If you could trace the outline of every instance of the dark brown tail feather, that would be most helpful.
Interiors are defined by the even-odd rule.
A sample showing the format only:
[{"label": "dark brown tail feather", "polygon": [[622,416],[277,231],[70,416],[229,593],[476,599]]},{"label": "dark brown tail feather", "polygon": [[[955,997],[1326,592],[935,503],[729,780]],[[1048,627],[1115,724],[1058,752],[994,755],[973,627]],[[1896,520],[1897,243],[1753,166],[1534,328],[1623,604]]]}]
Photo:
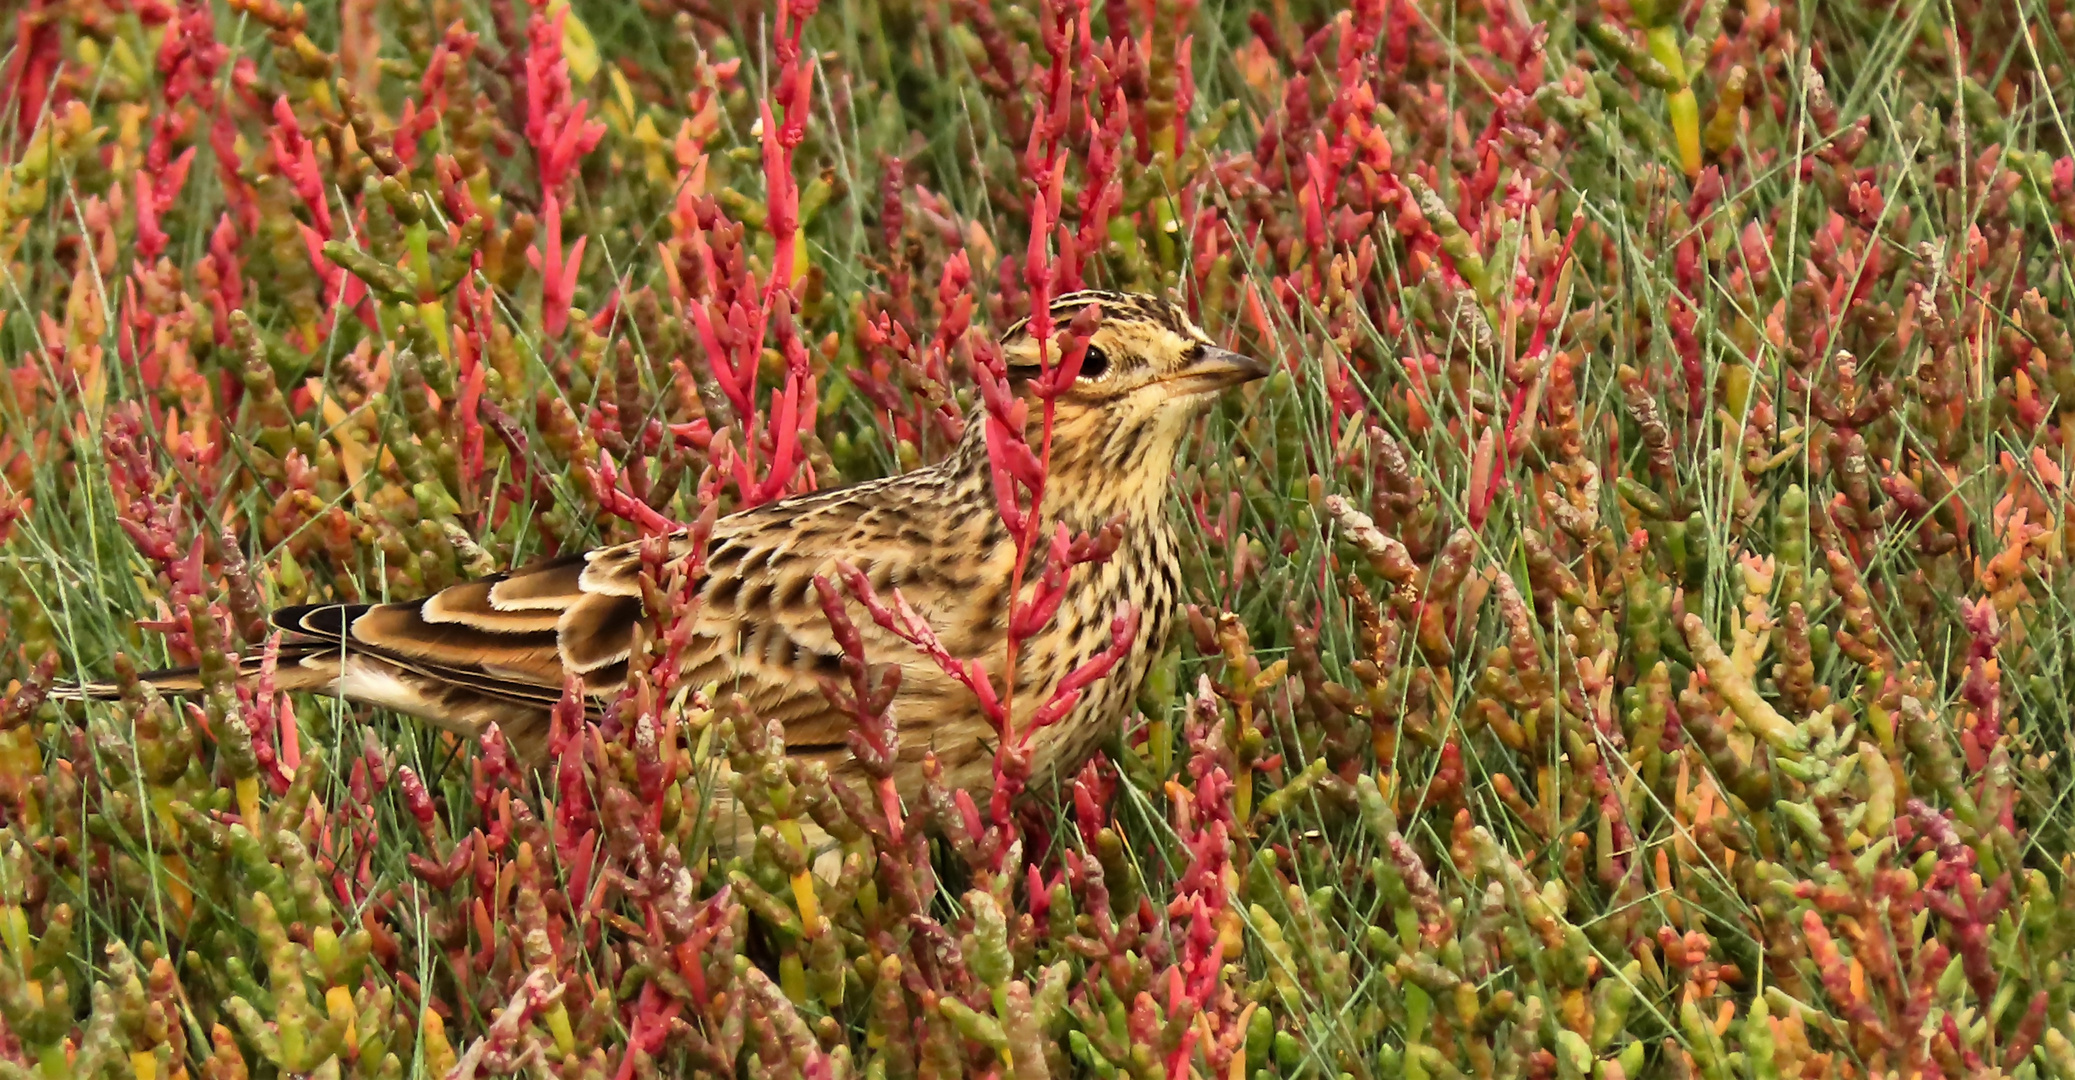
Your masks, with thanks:
[{"label": "dark brown tail feather", "polygon": [[[276,688],[288,691],[315,689],[327,683],[330,677],[320,669],[302,667],[304,658],[337,653],[337,646],[327,642],[285,643],[280,650],[276,671]],[[202,693],[205,688],[197,666],[182,666],[139,673],[136,681],[169,695],[190,695]],[[49,692],[50,699],[58,701],[119,700],[123,692],[120,684],[112,682],[58,683]],[[238,679],[257,679],[265,662],[263,653],[239,657]]]},{"label": "dark brown tail feather", "polygon": [[[395,666],[398,677],[419,679],[444,688],[454,698],[455,712],[497,724],[516,758],[523,764],[538,767],[546,762],[552,709],[561,696],[558,690],[521,683],[480,672],[421,662],[346,638],[349,626],[372,606],[331,603],[287,607],[271,612],[269,622],[297,639],[281,646],[274,684],[285,691],[324,691],[336,677],[336,665],[350,651]],[[198,667],[188,666],[141,673],[137,680],[170,695],[197,695],[204,690]],[[121,685],[110,682],[56,685],[50,693],[54,700],[114,700],[122,698]],[[257,679],[264,662],[262,654],[240,658],[238,679]],[[585,703],[594,718],[601,704],[594,699]]]}]

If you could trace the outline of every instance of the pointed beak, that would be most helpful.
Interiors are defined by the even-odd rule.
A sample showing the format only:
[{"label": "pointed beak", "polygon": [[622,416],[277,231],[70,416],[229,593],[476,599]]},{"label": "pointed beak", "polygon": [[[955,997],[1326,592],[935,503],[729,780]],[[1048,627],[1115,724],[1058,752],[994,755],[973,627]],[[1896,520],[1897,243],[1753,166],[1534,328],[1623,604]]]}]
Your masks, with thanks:
[{"label": "pointed beak", "polygon": [[1264,377],[1271,373],[1271,367],[1263,361],[1238,353],[1215,347],[1206,347],[1200,355],[1176,372],[1170,379],[1181,391],[1199,393],[1216,392]]}]

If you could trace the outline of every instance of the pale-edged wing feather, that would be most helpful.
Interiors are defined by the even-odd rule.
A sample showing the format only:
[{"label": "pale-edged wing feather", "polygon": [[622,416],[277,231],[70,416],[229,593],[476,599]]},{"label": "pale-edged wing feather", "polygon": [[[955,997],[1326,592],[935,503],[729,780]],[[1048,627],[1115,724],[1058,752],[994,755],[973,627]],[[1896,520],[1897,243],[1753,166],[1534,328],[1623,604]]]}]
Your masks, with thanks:
[{"label": "pale-edged wing feather", "polygon": [[[275,611],[272,622],[295,637],[304,670],[337,671],[349,655],[383,662],[385,678],[332,679],[336,690],[466,730],[490,721],[544,730],[546,713],[560,700],[567,674],[581,675],[593,710],[623,686],[637,627],[645,616],[640,597],[641,547],[637,542],[566,555],[444,589],[421,600],[377,605],[308,605]],[[851,721],[828,704],[819,682],[841,676],[840,652],[812,583],[817,573],[839,581],[835,565],[843,557],[860,566],[883,598],[910,582],[933,580],[925,565],[945,560],[942,547],[914,534],[905,511],[913,495],[900,482],[880,482],[818,493],[729,516],[715,525],[680,683],[743,695],[759,718],[784,724],[790,745],[805,754],[843,749]],[[921,702],[954,696],[935,668],[853,608],[873,660],[903,663],[909,697]],[[688,555],[686,538],[676,537],[670,555]],[[952,626],[955,638],[972,638],[971,628]],[[355,694],[363,684],[379,693]]]}]

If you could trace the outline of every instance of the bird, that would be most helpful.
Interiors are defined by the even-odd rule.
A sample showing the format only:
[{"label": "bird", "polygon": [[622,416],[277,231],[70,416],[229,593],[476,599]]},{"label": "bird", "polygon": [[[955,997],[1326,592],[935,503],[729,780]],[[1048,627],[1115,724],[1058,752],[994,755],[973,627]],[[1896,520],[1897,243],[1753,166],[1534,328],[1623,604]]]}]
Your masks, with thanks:
[{"label": "bird", "polygon": [[[900,474],[796,495],[722,516],[710,528],[679,685],[739,692],[758,721],[782,723],[788,756],[823,762],[835,777],[863,782],[846,737],[854,722],[822,689],[842,672],[842,653],[812,583],[818,574],[836,582],[841,564],[854,566],[882,598],[896,590],[928,621],[952,656],[983,659],[998,687],[1003,680],[1016,544],[1000,514],[978,405],[954,448],[941,461]],[[1112,557],[1072,569],[1056,617],[1019,646],[1012,717],[1020,726],[1072,670],[1109,647],[1114,616],[1128,604],[1138,613],[1136,634],[1122,660],[1065,717],[1031,735],[1032,775],[1040,781],[1077,769],[1126,718],[1149,667],[1165,650],[1182,596],[1180,541],[1164,506],[1180,447],[1195,423],[1225,391],[1269,374],[1268,364],[1217,345],[1175,301],[1151,294],[1085,289],[1059,295],[1048,304],[1056,334],[1043,351],[1055,362],[1067,344],[1068,323],[1092,304],[1099,312],[1077,378],[1056,398],[1050,468],[1038,517],[1078,533],[1120,527]],[[274,685],[395,710],[472,738],[496,725],[522,760],[544,760],[553,710],[574,674],[596,707],[624,687],[644,612],[641,541],[561,555],[448,587],[418,599],[376,604],[319,603],[274,610],[269,622],[282,633]],[[893,708],[900,734],[894,780],[904,800],[920,794],[924,756],[934,754],[948,786],[990,790],[996,735],[973,692],[908,643],[868,619],[856,619],[869,659],[902,669]],[[1041,347],[1027,318],[1011,324],[998,340],[1012,385],[1027,389],[1041,366]],[[203,685],[195,667],[140,675],[163,693],[196,693]],[[668,559],[691,558],[691,533],[668,535]],[[69,696],[112,699],[118,688],[87,683]],[[257,660],[246,658],[239,677],[257,677]]]}]

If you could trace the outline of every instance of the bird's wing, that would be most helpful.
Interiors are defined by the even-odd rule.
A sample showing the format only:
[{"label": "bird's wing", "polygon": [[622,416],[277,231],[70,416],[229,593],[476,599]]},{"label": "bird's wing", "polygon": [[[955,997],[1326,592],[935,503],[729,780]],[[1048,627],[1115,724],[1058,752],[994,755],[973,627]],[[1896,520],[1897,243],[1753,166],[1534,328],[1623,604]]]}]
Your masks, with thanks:
[{"label": "bird's wing", "polygon": [[[853,721],[830,706],[820,689],[820,679],[840,677],[841,652],[813,582],[818,574],[843,591],[838,562],[848,562],[862,571],[883,601],[897,589],[940,631],[955,654],[985,643],[987,636],[972,629],[973,598],[984,602],[989,590],[980,580],[990,571],[997,579],[992,588],[1006,594],[1007,569],[972,566],[955,573],[973,546],[916,522],[918,493],[908,484],[892,480],[809,496],[731,516],[720,523],[706,557],[706,578],[683,679],[695,686],[718,680],[723,691],[743,693],[759,718],[784,723],[790,753],[809,754],[842,750]],[[910,722],[949,720],[951,711],[970,711],[971,703],[914,647],[880,628],[844,593],[850,618],[862,634],[868,661],[902,665],[904,718]]]},{"label": "bird's wing", "polygon": [[545,561],[504,574],[456,585],[419,600],[376,605],[315,605],[277,610],[272,619],[280,629],[389,661],[412,672],[516,703],[554,704],[569,673],[581,675],[593,692],[612,690],[624,680],[626,660],[642,610],[637,579],[594,569],[594,564],[622,550],[608,548]]},{"label": "bird's wing", "polygon": [[[912,520],[911,492],[892,482],[810,495],[728,516],[715,525],[680,683],[742,694],[760,719],[781,721],[794,752],[840,751],[851,721],[829,706],[819,679],[840,676],[841,654],[812,583],[817,574],[839,582],[836,565],[845,559],[863,570],[883,599],[898,587],[945,634],[952,651],[968,656],[991,640],[985,626],[989,591],[1005,595],[1007,574],[1001,567],[965,566],[952,555],[967,538],[920,533]],[[421,686],[432,682],[454,692],[445,698],[412,690],[427,705],[406,710],[434,714],[455,694],[544,709],[559,700],[567,674],[580,675],[589,694],[606,697],[623,686],[637,627],[645,617],[640,591],[641,549],[638,542],[564,556],[443,590],[421,600],[368,606],[316,605],[276,611],[277,627],[388,662]],[[904,701],[937,712],[956,705],[957,692],[913,647],[880,629],[852,606],[870,660],[904,665]],[[672,538],[671,558],[689,554],[688,538]]]}]

